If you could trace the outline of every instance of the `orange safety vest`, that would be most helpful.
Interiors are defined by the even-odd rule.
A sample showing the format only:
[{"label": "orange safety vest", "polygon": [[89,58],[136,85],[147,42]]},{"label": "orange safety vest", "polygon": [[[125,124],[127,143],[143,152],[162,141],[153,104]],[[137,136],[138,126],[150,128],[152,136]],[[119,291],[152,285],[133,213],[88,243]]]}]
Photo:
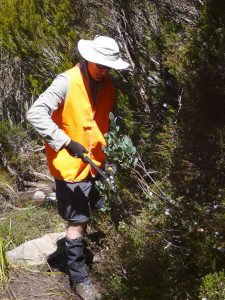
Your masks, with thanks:
[{"label": "orange safety vest", "polygon": [[[88,156],[92,159],[95,164],[100,167],[104,163],[105,157],[102,147],[106,147],[106,143],[104,135],[109,129],[109,113],[113,110],[115,99],[115,90],[109,76],[104,79],[103,85],[97,97],[95,107],[94,107],[89,87],[86,80],[79,67],[79,64],[66,72],[68,74],[70,83],[68,93],[64,103],[59,109],[53,112],[52,119],[71,139],[83,145],[89,152]],[[63,148],[57,152],[46,142],[46,154],[50,171],[55,178],[70,182],[77,182],[82,181],[88,178],[90,174],[93,176],[97,174],[89,165],[83,162],[80,158],[76,158],[70,155],[67,150]]]}]

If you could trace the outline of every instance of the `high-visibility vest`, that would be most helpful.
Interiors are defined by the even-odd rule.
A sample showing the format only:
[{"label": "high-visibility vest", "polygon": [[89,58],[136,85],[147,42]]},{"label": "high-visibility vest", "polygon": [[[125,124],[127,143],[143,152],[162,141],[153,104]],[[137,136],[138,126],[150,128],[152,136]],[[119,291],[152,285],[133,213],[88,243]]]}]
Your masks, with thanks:
[{"label": "high-visibility vest", "polygon": [[[71,139],[83,145],[89,152],[88,156],[90,157],[97,166],[101,167],[105,159],[105,155],[101,147],[107,147],[104,135],[109,129],[109,113],[113,110],[115,99],[115,90],[108,75],[104,80],[103,85],[97,97],[95,107],[92,100],[90,90],[87,82],[78,65],[67,71],[70,83],[68,92],[64,104],[57,110],[53,112],[52,119]],[[67,150],[63,148],[57,152],[48,144],[46,142],[46,154],[50,171],[55,178],[70,182],[78,182],[87,179],[90,175],[94,176],[96,173],[89,165],[83,162],[80,158],[76,158],[69,154]]]}]

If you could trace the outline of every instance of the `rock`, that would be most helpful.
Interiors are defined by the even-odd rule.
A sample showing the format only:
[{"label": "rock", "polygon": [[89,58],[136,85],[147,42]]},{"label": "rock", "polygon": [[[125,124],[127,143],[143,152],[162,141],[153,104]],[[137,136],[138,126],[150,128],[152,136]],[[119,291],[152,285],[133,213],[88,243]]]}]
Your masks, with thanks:
[{"label": "rock", "polygon": [[33,194],[32,198],[35,200],[39,200],[38,201],[44,200],[46,196],[44,192],[42,191],[37,191]]},{"label": "rock", "polygon": [[17,264],[22,265],[26,264],[32,266],[39,266],[44,264],[47,262],[47,258],[55,252],[57,252],[58,245],[56,244],[59,244],[60,240],[64,239],[64,238],[66,234],[65,232],[60,232],[62,233],[53,233],[47,234],[43,236],[40,238],[28,241],[22,244],[16,248],[12,250],[7,252],[6,255],[9,263],[12,264]]},{"label": "rock", "polygon": [[57,202],[56,193],[52,192],[50,193],[46,196],[45,201],[50,202]]}]

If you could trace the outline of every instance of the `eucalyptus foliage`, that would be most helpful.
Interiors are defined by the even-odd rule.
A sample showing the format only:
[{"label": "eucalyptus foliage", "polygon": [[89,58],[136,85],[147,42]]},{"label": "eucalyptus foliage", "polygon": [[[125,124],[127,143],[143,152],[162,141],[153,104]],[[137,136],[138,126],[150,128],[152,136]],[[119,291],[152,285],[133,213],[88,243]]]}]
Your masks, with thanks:
[{"label": "eucalyptus foliage", "polygon": [[117,117],[114,117],[113,113],[110,113],[110,129],[109,133],[106,134],[105,137],[107,141],[107,146],[108,147],[104,148],[104,152],[106,155],[108,160],[113,163],[116,163],[118,167],[126,169],[127,168],[131,167],[132,165],[135,166],[138,160],[136,156],[135,157],[136,152],[136,148],[135,148],[131,139],[128,135],[121,133],[121,129],[117,121]]}]

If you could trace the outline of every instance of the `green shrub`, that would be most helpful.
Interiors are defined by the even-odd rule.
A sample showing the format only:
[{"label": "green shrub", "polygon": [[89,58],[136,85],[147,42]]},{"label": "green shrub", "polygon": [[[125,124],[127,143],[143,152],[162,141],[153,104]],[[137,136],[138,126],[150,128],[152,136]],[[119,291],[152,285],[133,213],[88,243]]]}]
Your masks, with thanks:
[{"label": "green shrub", "polygon": [[200,290],[199,299],[214,300],[220,300],[225,299],[225,272],[223,271],[222,271],[215,273],[211,273],[205,276],[202,280],[201,287],[200,285]]},{"label": "green shrub", "polygon": [[[29,127],[26,131],[21,124],[16,125],[12,125],[6,121],[0,121],[0,145],[2,153],[4,155],[4,159],[11,168],[15,173],[17,175],[23,177],[26,172],[31,165],[35,168],[40,168],[40,165],[43,165],[40,160],[43,158],[43,154],[40,150],[38,153],[32,150],[40,147],[40,139],[35,142],[32,141],[30,135],[27,133],[33,134]],[[3,156],[0,156],[0,162],[2,161],[3,165]],[[41,147],[43,144],[41,141]]]}]

